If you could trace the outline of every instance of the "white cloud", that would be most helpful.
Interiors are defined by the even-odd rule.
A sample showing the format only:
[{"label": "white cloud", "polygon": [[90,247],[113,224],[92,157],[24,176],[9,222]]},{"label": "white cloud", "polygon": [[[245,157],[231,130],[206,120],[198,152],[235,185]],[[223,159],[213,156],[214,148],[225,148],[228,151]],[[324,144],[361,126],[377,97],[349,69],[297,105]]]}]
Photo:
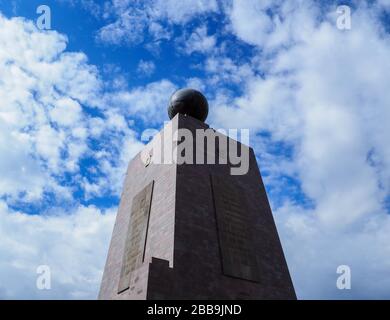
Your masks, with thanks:
[{"label": "white cloud", "polygon": [[[316,213],[288,203],[274,211],[289,267],[292,274],[296,291],[301,299],[389,299],[388,290],[390,283],[388,279],[390,264],[390,253],[388,244],[389,238],[390,226],[388,217],[384,215],[371,215],[370,220],[353,227],[341,230],[333,227],[327,228],[318,223]],[[351,290],[337,290],[336,281],[339,276],[336,272],[338,265],[348,265],[351,269]]]},{"label": "white cloud", "polygon": [[[59,210],[48,215],[30,215],[10,210],[4,202],[0,202],[0,232],[2,236],[0,247],[0,299],[96,299],[115,217],[115,208],[105,211],[100,210],[92,206],[88,207],[80,206],[70,213]],[[38,276],[37,267],[41,265],[46,265],[50,267],[51,275],[51,290],[38,290],[36,284]]]},{"label": "white cloud", "polygon": [[192,19],[194,16],[206,13],[213,12],[217,11],[218,7],[217,1],[213,0],[185,0],[178,2],[174,0],[155,0],[151,9],[151,10],[156,18],[164,19],[164,18],[171,22],[179,24],[184,23]]},{"label": "white cloud", "polygon": [[153,61],[147,61],[141,60],[138,65],[137,70],[137,72],[141,74],[142,75],[149,76],[153,74],[155,70],[155,65]]},{"label": "white cloud", "polygon": [[0,162],[0,190],[1,194],[13,197],[18,197],[22,191],[26,193],[22,196],[28,200],[39,199],[42,195],[42,193],[47,182],[45,173],[40,166],[39,162],[30,156],[31,144],[28,135],[17,132],[11,132],[9,127],[4,124],[4,122],[0,121],[0,155],[1,153]]},{"label": "white cloud", "polygon": [[251,44],[255,44],[261,45],[267,32],[271,31],[272,27],[272,21],[265,11],[266,8],[270,7],[271,1],[241,0],[233,0],[232,5],[229,9],[229,15],[232,26],[232,31],[241,39]]},{"label": "white cloud", "polygon": [[136,132],[130,128],[123,115],[119,114],[117,110],[108,111],[103,125],[101,120],[96,120],[94,124],[97,128],[101,126],[104,132],[97,130],[97,134],[101,139],[105,139],[110,142],[103,148],[93,153],[94,159],[98,160],[98,166],[94,168],[100,170],[100,175],[96,178],[90,180],[84,177],[82,184],[87,199],[109,193],[119,196],[121,192],[124,178],[127,171],[127,167],[129,162],[141,149],[143,145],[137,138]]},{"label": "white cloud", "polygon": [[68,98],[64,98],[59,100],[55,102],[55,107],[49,111],[51,119],[57,123],[62,126],[68,127],[73,125],[81,120],[82,114],[82,109],[80,105],[77,101]]},{"label": "white cloud", "polygon": [[[1,135],[4,139],[2,146],[3,154],[8,156],[2,161],[0,168],[3,177],[9,177],[3,179],[0,193],[17,197],[39,198],[45,190],[55,189],[59,186],[53,176],[61,174],[65,171],[74,171],[80,158],[87,149],[87,121],[82,111],[80,103],[96,106],[101,100],[98,93],[100,82],[95,68],[87,64],[87,59],[82,53],[65,53],[66,38],[55,32],[39,32],[33,24],[20,18],[8,19],[0,15],[0,72],[3,76],[0,85],[0,121]],[[21,174],[15,174],[18,169]],[[11,177],[8,172],[14,172]],[[30,176],[29,180],[23,176]]]},{"label": "white cloud", "polygon": [[230,58],[216,54],[211,56],[207,58],[205,65],[205,70],[210,76],[208,82],[213,85],[219,85],[229,83],[239,84],[243,86],[248,82],[246,81],[254,76],[254,71],[252,66],[248,63],[238,64]]},{"label": "white cloud", "polygon": [[386,9],[390,9],[390,0],[378,0],[379,5]]},{"label": "white cloud", "polygon": [[[218,4],[216,0],[184,0],[180,1],[170,0],[154,0],[145,2],[141,1],[116,1],[112,0],[110,5],[106,6],[106,17],[111,17],[115,20],[99,30],[98,37],[101,41],[112,44],[130,43],[131,44],[143,42],[145,31],[148,31],[155,40],[169,39],[171,33],[169,25],[182,25],[197,16],[208,13],[218,11]],[[164,22],[164,27],[161,22]]]},{"label": "white cloud", "polygon": [[[227,7],[226,11],[230,19],[230,24],[229,29],[240,39],[252,45],[260,47],[269,50],[274,50],[281,47],[285,48],[295,44],[303,39],[307,39],[312,35],[311,31],[315,28],[317,22],[316,19],[321,17],[319,9],[320,4],[316,4],[311,1],[293,1],[269,0],[260,2],[255,0],[246,1],[242,0],[233,0],[232,5]],[[336,13],[336,6],[332,7],[327,8],[333,12],[330,13]]]},{"label": "white cloud", "polygon": [[205,91],[206,87],[206,82],[199,78],[188,78],[186,82],[186,83],[185,87],[190,88],[192,88],[201,91]]},{"label": "white cloud", "polygon": [[162,123],[166,118],[167,107],[170,95],[178,88],[170,81],[165,79],[160,81],[151,83],[143,87],[137,87],[129,91],[125,91],[116,93],[112,97],[113,104],[126,109],[128,114],[139,117],[148,123]]},{"label": "white cloud", "polygon": [[191,54],[197,52],[205,54],[205,53],[212,52],[215,47],[216,43],[216,37],[212,35],[208,35],[207,26],[202,26],[197,28],[192,32],[188,38],[182,40],[184,45],[184,50],[187,54]]}]

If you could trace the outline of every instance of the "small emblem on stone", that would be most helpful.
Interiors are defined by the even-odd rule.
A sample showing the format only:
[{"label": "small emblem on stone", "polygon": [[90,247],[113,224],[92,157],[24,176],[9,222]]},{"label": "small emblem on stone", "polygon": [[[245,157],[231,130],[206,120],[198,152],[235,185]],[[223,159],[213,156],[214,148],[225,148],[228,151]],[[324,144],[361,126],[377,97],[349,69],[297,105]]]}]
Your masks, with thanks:
[{"label": "small emblem on stone", "polygon": [[149,154],[146,159],[145,163],[145,167],[148,167],[150,164],[152,159],[152,155],[150,154]]}]

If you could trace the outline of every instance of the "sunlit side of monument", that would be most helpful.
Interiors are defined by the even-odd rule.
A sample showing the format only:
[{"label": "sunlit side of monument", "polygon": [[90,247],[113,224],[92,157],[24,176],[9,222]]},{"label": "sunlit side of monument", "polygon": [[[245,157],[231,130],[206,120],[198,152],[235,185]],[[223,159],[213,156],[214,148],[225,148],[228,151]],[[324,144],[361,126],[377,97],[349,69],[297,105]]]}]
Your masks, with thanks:
[{"label": "sunlit side of monument", "polygon": [[99,299],[296,299],[294,290],[275,225],[265,190],[252,148],[208,127],[204,122],[208,113],[207,99],[198,91],[186,89],[177,91],[172,97],[167,111],[171,119],[162,130],[129,164],[109,250],[99,295]]}]

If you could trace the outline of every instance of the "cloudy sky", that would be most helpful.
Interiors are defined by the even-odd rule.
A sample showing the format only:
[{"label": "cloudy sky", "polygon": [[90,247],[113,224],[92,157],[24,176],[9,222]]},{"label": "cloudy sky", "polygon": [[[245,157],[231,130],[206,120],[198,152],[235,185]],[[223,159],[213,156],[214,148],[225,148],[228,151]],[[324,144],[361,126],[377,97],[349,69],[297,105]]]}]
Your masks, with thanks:
[{"label": "cloudy sky", "polygon": [[[390,0],[369,1],[193,0],[48,0],[43,3],[51,7],[51,30],[40,30],[37,26],[39,0],[0,0],[0,298],[96,299],[127,163],[142,148],[141,133],[148,128],[159,129],[167,118],[166,107],[170,94],[178,88],[187,86],[202,90],[208,98],[211,108],[208,122],[216,128],[250,128],[251,144],[256,152],[297,294],[300,299],[390,298]],[[340,290],[336,288],[337,268],[340,264],[349,266],[352,274],[351,290]],[[52,277],[51,290],[37,290],[37,267],[41,265],[50,265]],[[342,4],[351,7],[351,29],[339,29],[337,7]]]}]

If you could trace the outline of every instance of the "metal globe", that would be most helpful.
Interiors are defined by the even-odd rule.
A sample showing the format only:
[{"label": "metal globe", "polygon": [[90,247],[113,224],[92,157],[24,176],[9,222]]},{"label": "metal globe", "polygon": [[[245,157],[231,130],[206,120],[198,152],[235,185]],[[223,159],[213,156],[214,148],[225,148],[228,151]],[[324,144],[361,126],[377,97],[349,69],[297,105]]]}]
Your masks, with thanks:
[{"label": "metal globe", "polygon": [[208,113],[208,102],[204,95],[200,92],[196,90],[187,88],[185,89],[181,89],[177,91],[171,96],[170,101],[168,107],[168,113],[170,120],[178,113],[190,116],[199,120],[203,122],[206,120]]}]

